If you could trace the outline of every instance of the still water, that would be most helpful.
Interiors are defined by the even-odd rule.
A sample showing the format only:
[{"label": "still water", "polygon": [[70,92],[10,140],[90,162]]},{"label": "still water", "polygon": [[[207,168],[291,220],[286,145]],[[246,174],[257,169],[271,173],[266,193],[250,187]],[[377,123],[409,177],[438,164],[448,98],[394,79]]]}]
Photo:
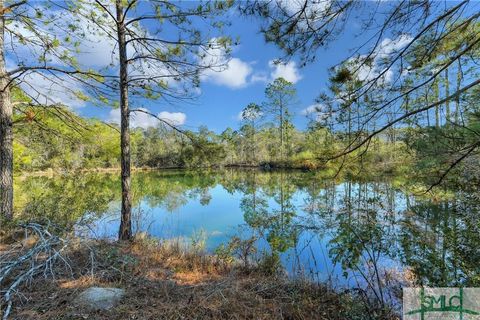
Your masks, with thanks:
[{"label": "still water", "polygon": [[[336,287],[364,287],[380,294],[379,285],[395,290],[406,284],[423,284],[433,286],[480,285],[480,228],[478,195],[459,191],[443,192],[441,196],[416,195],[408,192],[392,179],[334,181],[323,178],[320,173],[294,171],[268,172],[232,169],[206,172],[186,171],[138,172],[133,175],[134,205],[134,229],[164,239],[182,239],[186,242],[204,240],[206,250],[211,251],[235,236],[257,238],[257,253],[268,252],[277,254],[288,272],[301,274],[312,279],[329,283]],[[102,174],[97,173],[72,176],[18,178],[15,182],[17,212],[67,225],[89,225],[88,235],[98,237],[116,237],[119,224],[120,198],[120,182],[117,174]]]}]

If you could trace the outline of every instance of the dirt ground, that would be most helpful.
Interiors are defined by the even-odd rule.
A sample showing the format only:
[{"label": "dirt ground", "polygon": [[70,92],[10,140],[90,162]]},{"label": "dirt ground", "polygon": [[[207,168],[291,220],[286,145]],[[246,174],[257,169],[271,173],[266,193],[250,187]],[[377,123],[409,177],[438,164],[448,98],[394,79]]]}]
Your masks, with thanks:
[{"label": "dirt ground", "polygon": [[[368,312],[350,295],[336,293],[324,286],[300,280],[293,281],[281,275],[268,276],[254,268],[247,269],[237,266],[233,266],[220,261],[214,257],[193,252],[187,253],[172,246],[165,246],[138,241],[131,243],[92,242],[86,245],[77,245],[63,254],[65,261],[57,261],[54,274],[46,277],[40,274],[21,286],[14,296],[12,309],[9,319],[175,319],[369,319]],[[126,290],[126,294],[118,306],[106,311],[93,311],[84,306],[76,305],[75,300],[79,293],[92,286],[122,288]],[[377,315],[378,319],[387,317]],[[9,246],[3,246],[4,252]]]}]

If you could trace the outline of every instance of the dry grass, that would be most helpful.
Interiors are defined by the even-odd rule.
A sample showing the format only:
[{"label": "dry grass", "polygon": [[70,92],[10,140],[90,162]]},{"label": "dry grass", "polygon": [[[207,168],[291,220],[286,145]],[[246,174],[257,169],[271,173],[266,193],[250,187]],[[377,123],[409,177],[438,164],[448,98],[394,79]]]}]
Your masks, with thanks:
[{"label": "dry grass", "polygon": [[[58,267],[54,278],[37,278],[20,289],[21,293],[17,294],[10,318],[15,319],[217,319],[342,319],[363,318],[351,296],[333,292],[324,286],[300,281],[293,281],[281,276],[269,277],[253,270],[248,271],[232,266],[226,266],[214,257],[182,250],[178,245],[156,243],[142,239],[129,243],[92,242],[76,244],[64,254],[73,270]],[[117,287],[126,289],[126,295],[119,306],[107,311],[91,311],[75,305],[74,300],[81,291],[92,286]]]}]

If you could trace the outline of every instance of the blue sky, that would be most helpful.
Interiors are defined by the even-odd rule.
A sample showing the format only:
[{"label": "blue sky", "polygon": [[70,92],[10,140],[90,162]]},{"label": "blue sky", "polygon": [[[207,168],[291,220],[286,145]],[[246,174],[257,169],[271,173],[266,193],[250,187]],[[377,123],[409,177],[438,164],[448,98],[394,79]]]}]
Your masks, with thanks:
[{"label": "blue sky", "polygon": [[[240,124],[238,116],[242,109],[252,102],[260,104],[264,101],[264,91],[267,84],[280,76],[294,83],[298,93],[297,104],[291,107],[294,124],[300,129],[305,129],[308,120],[302,111],[313,105],[317,96],[326,89],[329,68],[349,57],[354,49],[365,41],[370,32],[361,29],[356,19],[349,19],[344,32],[326,48],[318,50],[316,61],[300,68],[297,61],[293,59],[280,65],[273,65],[272,61],[285,55],[273,44],[266,44],[260,31],[260,23],[256,18],[240,16],[235,9],[228,14],[231,24],[224,32],[234,39],[239,37],[241,43],[234,47],[227,68],[221,72],[211,72],[204,76],[198,98],[191,102],[178,102],[172,106],[162,100],[149,102],[145,106],[149,111],[166,119],[171,119],[181,124],[187,129],[194,130],[203,125],[219,133],[228,127],[238,128]],[[69,86],[67,77],[59,79],[65,83],[63,87],[52,83],[39,72],[27,76],[30,83],[34,85],[35,89],[44,92],[46,103],[59,102],[69,106],[80,115],[115,122],[119,122],[119,110],[96,107],[89,103],[73,99],[64,89]],[[96,67],[108,65],[112,60],[112,49],[116,45],[87,32],[86,39],[82,42],[78,59],[81,64]],[[390,41],[387,34],[378,50],[379,56],[387,54],[404,43],[406,39]],[[146,127],[158,124],[155,119],[145,114],[132,115],[131,125],[135,127]],[[14,67],[20,61],[12,54],[7,54],[7,66]],[[367,78],[379,70],[369,69],[363,72]],[[32,33],[27,30],[19,29],[19,33],[27,37]],[[24,90],[32,92],[32,88],[24,86]],[[25,51],[24,56],[28,59],[29,52]],[[204,30],[210,37],[209,30]],[[285,2],[289,5],[294,2]]]},{"label": "blue sky", "polygon": [[[197,99],[190,102],[178,102],[174,105],[169,105],[162,101],[153,101],[148,105],[148,109],[155,114],[162,112],[168,117],[168,113],[184,113],[182,120],[184,128],[194,130],[203,125],[216,132],[221,133],[226,127],[238,128],[240,124],[238,116],[242,109],[252,102],[260,104],[264,99],[264,91],[267,84],[278,76],[283,76],[288,80],[294,82],[298,93],[298,103],[291,108],[296,126],[301,129],[305,128],[308,121],[302,111],[312,104],[320,92],[325,89],[328,72],[328,68],[348,57],[354,43],[358,41],[355,36],[359,31],[358,26],[353,22],[348,25],[345,34],[333,43],[331,47],[320,51],[315,62],[300,69],[297,61],[293,59],[282,66],[272,65],[271,61],[278,58],[283,57],[283,53],[273,44],[266,44],[260,31],[260,23],[257,19],[242,17],[235,13],[231,17],[231,25],[225,32],[233,38],[240,37],[240,44],[233,48],[229,69],[221,73],[211,73],[201,84],[201,92]],[[79,114],[89,117],[95,117],[105,120],[111,119],[111,110],[104,109],[87,105],[76,109]],[[138,126],[147,126],[156,122],[152,119],[146,119],[147,115],[139,114],[133,122]]]}]

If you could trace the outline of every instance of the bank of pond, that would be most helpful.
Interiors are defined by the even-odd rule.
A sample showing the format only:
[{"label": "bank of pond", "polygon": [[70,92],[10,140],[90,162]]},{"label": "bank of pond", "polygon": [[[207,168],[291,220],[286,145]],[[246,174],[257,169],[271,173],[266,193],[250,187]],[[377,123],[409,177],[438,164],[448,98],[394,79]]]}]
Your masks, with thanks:
[{"label": "bank of pond", "polygon": [[[145,233],[150,237],[178,241],[197,250],[216,255],[224,259],[235,259],[247,263],[255,263],[269,257],[272,268],[285,270],[288,275],[327,285],[335,290],[361,290],[371,297],[394,306],[400,306],[401,287],[418,285],[433,286],[477,286],[480,282],[480,229],[478,219],[479,203],[477,194],[460,190],[445,190],[440,194],[428,194],[412,191],[391,177],[381,177],[377,179],[327,179],[318,172],[288,171],[264,171],[253,169],[225,169],[204,171],[170,170],[134,172],[132,182],[134,205],[133,229],[137,233]],[[47,220],[72,230],[79,236],[100,239],[114,239],[118,234],[120,205],[120,183],[118,174],[96,172],[67,175],[18,177],[15,182],[15,209],[21,219]]]}]

